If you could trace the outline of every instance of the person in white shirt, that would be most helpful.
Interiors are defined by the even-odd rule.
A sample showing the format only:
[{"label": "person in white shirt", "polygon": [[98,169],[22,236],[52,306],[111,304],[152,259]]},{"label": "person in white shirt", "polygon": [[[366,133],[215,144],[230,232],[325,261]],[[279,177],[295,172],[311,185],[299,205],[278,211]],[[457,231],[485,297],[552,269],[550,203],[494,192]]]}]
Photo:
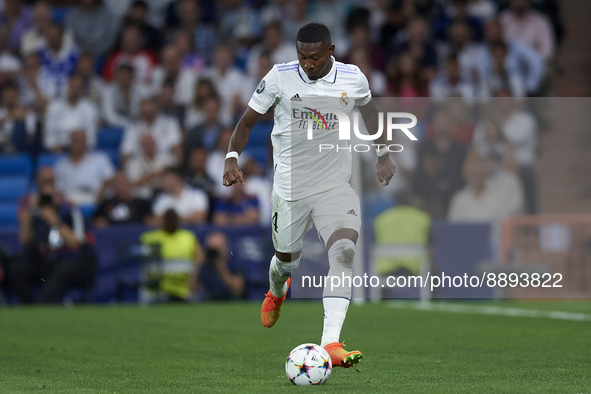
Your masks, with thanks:
[{"label": "person in white shirt", "polygon": [[99,119],[99,115],[98,108],[89,100],[82,97],[83,85],[83,81],[80,76],[75,74],[69,79],[67,94],[64,99],[57,99],[51,102],[48,107],[45,115],[44,144],[45,148],[55,153],[62,153],[70,142],[70,135],[74,130],[81,129],[87,133],[87,142],[90,149],[93,149],[96,144],[96,136]]},{"label": "person in white shirt", "polygon": [[140,119],[131,126],[125,130],[121,147],[121,154],[124,162],[131,157],[140,155],[141,149],[140,143],[142,135],[149,134],[153,136],[157,146],[157,154],[170,155],[174,158],[174,163],[179,164],[182,159],[182,136],[180,126],[174,118],[167,117],[160,114],[157,101],[153,98],[143,99],[140,108]]},{"label": "person in white shirt", "polygon": [[200,224],[205,222],[207,218],[209,206],[207,195],[201,190],[191,188],[184,182],[182,172],[178,169],[170,168],[162,175],[162,186],[163,192],[155,201],[153,207],[154,218],[152,224],[161,225],[163,215],[169,209],[174,209],[180,217],[182,223],[189,224]]},{"label": "person in white shirt", "polygon": [[123,63],[118,68],[114,81],[104,87],[102,97],[102,103],[103,119],[108,125],[126,128],[130,127],[139,116],[140,104],[143,99],[148,95],[146,89],[135,81],[134,74],[134,69],[132,65]]},{"label": "person in white shirt", "polygon": [[495,223],[504,218],[522,213],[524,202],[523,191],[519,179],[512,173],[504,169],[498,168],[495,173],[490,173],[493,166],[489,159],[483,159],[474,154],[466,162],[463,169],[466,186],[453,195],[448,213],[448,219],[453,222],[486,222]]},{"label": "person in white shirt", "polygon": [[441,102],[450,97],[462,97],[465,104],[469,105],[472,104],[475,94],[474,84],[462,76],[459,65],[457,56],[453,54],[447,58],[444,71],[437,77],[430,81],[429,88],[430,96],[434,98],[434,101]]},{"label": "person in white shirt", "polygon": [[144,134],[140,140],[141,151],[139,155],[130,157],[125,164],[125,174],[132,184],[133,188],[133,194],[137,197],[149,199],[153,197],[155,191],[161,184],[161,177],[164,170],[174,164],[174,158],[168,154],[158,153],[154,137],[150,134]]},{"label": "person in white shirt", "polygon": [[68,157],[60,160],[55,166],[56,182],[56,186],[58,191],[64,194],[69,201],[77,205],[88,204],[94,204],[101,199],[104,189],[115,174],[115,169],[111,161],[107,155],[102,152],[88,152],[87,139],[87,133],[83,130],[79,129],[72,132],[70,136],[70,153]]},{"label": "person in white shirt", "polygon": [[[45,37],[46,32],[52,22],[52,9],[48,3],[41,1],[36,4],[33,9],[33,26],[25,32],[21,38],[20,49],[21,56],[36,52],[43,48],[47,45],[47,41]],[[74,46],[74,40],[73,35],[70,30],[66,30],[63,37],[63,46],[70,47]]]},{"label": "person in white shirt", "polygon": [[190,105],[193,100],[195,93],[194,89],[197,79],[197,74],[192,70],[183,68],[181,53],[175,45],[171,44],[164,48],[161,55],[161,65],[157,66],[152,75],[152,85],[151,90],[152,94],[158,94],[165,81],[170,80],[174,81],[174,103],[180,105]]},{"label": "person in white shirt", "polygon": [[[290,284],[291,273],[299,266],[305,233],[315,225],[328,250],[329,269],[328,277],[351,277],[355,246],[361,227],[359,198],[350,184],[352,152],[346,149],[336,150],[335,146],[350,146],[347,141],[340,140],[339,122],[357,108],[375,143],[379,146],[376,173],[382,185],[388,185],[396,169],[388,155],[387,136],[383,132],[378,138],[374,131],[378,129],[378,109],[372,98],[367,79],[357,66],[338,62],[332,56],[335,49],[328,29],[324,24],[310,23],[301,27],[297,34],[296,45],[298,60],[274,66],[258,85],[232,136],[224,164],[223,184],[228,187],[237,182],[244,183],[244,178],[237,159],[246,146],[252,129],[266,112],[274,105],[274,126],[271,136],[275,174],[273,190],[272,238],[276,252],[271,261],[269,275],[270,290],[266,295],[261,312],[261,322],[266,327],[272,327],[277,321]],[[363,356],[359,351],[346,351],[338,341],[351,296],[351,284],[344,279],[339,287],[325,286],[323,296],[325,317],[321,346],[326,349],[332,360],[332,365],[348,368],[357,364]],[[319,151],[320,143],[334,146],[331,150]]]},{"label": "person in white shirt", "polygon": [[230,125],[235,118],[245,106],[250,95],[251,79],[233,66],[233,54],[230,48],[225,45],[220,45],[215,49],[214,60],[214,66],[205,72],[205,76],[213,82],[222,102],[221,122],[225,125]]},{"label": "person in white shirt", "polygon": [[263,30],[263,38],[262,42],[253,46],[249,53],[247,64],[247,70],[250,77],[254,78],[258,78],[259,62],[259,58],[262,52],[269,51],[271,55],[272,62],[275,64],[286,63],[292,60],[296,55],[295,50],[292,45],[289,44],[284,41],[280,22],[275,21],[266,25]]}]

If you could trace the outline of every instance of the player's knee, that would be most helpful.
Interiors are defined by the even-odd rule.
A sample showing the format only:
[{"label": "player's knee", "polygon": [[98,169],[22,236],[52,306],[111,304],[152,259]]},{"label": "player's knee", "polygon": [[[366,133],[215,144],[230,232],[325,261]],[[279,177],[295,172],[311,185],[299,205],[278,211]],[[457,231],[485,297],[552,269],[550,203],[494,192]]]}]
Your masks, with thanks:
[{"label": "player's knee", "polygon": [[352,240],[348,239],[340,239],[334,243],[329,251],[329,262],[333,262],[338,265],[348,268],[352,267],[353,261],[355,254],[355,245]]},{"label": "player's knee", "polygon": [[282,261],[276,257],[277,265],[283,275],[291,275],[299,266],[301,259],[301,253],[300,255],[296,260],[292,261]]}]

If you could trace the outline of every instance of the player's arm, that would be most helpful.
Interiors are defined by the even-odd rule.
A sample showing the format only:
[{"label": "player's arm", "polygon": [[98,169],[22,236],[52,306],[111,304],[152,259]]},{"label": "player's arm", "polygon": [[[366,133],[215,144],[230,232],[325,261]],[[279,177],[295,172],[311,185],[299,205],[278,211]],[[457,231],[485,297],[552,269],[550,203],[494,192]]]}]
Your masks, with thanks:
[{"label": "player's arm", "polygon": [[[249,107],[248,106],[245,112],[236,126],[229,143],[228,152],[237,152],[239,155],[244,150],[248,142],[251,131],[263,115]],[[228,187],[237,182],[244,184],[243,174],[237,163],[237,158],[233,157],[229,157],[225,159],[224,167],[223,184]]]},{"label": "player's arm", "polygon": [[[387,149],[388,142],[386,133],[382,133],[374,142],[380,149],[378,149],[378,160],[376,164],[376,173],[381,184],[384,186],[388,185],[395,172],[396,167],[389,158],[389,153]],[[379,115],[378,109],[373,99],[371,99],[367,104],[358,107],[369,134],[375,134],[378,129]]]}]

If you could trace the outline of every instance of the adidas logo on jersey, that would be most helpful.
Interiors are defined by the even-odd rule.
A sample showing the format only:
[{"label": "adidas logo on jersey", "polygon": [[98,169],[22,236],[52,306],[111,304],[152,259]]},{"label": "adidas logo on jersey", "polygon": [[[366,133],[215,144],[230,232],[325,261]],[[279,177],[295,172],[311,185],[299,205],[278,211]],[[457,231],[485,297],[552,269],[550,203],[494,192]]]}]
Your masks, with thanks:
[{"label": "adidas logo on jersey", "polygon": [[296,93],[295,95],[290,98],[290,101],[302,101],[302,100],[299,95],[299,94]]},{"label": "adidas logo on jersey", "polygon": [[352,215],[357,216],[357,215],[353,209],[352,209],[348,211],[347,214],[351,214]]}]

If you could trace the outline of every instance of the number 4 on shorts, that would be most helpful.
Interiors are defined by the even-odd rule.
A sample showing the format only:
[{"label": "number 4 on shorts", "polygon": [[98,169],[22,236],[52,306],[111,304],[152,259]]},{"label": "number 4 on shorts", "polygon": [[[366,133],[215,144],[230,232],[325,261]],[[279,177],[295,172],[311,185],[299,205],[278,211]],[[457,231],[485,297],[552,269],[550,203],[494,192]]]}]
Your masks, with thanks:
[{"label": "number 4 on shorts", "polygon": [[276,231],[277,233],[278,229],[277,222],[278,214],[276,211],[273,215],[272,221],[275,233]]}]

